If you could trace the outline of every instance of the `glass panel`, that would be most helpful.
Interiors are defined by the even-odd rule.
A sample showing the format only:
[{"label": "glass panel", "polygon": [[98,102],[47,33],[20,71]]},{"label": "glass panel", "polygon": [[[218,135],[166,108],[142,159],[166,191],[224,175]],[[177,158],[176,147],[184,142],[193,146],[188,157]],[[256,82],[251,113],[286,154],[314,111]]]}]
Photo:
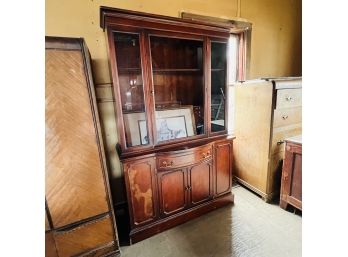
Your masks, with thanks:
[{"label": "glass panel", "polygon": [[125,131],[126,143],[127,147],[139,145],[145,145],[149,143],[148,140],[147,125],[145,112],[144,95],[140,53],[139,38],[139,34],[119,33],[114,33],[117,66],[120,92]]},{"label": "glass panel", "polygon": [[227,44],[218,42],[211,42],[211,131],[216,132],[225,130],[225,93],[226,85],[227,51]]},{"label": "glass panel", "polygon": [[155,109],[157,140],[158,142],[193,136],[205,133],[204,124],[204,90],[203,61],[203,42],[201,41],[182,39],[150,36],[151,48],[151,52],[155,101]]}]

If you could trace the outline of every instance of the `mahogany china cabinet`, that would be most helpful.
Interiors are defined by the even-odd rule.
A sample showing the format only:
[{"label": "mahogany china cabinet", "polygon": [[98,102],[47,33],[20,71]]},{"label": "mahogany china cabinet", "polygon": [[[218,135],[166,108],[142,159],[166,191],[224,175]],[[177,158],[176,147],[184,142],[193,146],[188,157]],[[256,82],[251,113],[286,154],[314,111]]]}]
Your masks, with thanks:
[{"label": "mahogany china cabinet", "polygon": [[124,10],[101,7],[101,27],[106,31],[110,66],[113,84],[119,141],[117,148],[124,173],[131,227],[130,236],[131,243],[137,242],[176,225],[215,209],[233,202],[233,195],[231,191],[232,179],[232,145],[234,137],[227,135],[227,101],[228,97],[227,84],[227,56],[230,27],[226,26]]}]

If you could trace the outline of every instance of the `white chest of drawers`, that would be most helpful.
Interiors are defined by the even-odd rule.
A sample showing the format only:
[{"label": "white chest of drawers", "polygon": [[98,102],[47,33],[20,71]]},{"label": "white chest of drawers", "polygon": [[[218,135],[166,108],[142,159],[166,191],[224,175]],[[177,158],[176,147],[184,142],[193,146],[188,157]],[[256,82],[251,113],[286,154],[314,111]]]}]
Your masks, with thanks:
[{"label": "white chest of drawers", "polygon": [[279,194],[282,162],[284,155],[284,138],[297,135],[302,133],[302,78],[281,78],[279,79],[274,79],[251,81],[235,84],[235,116],[234,131],[236,138],[233,152],[234,156],[235,176],[236,180],[262,196],[264,200],[268,201],[272,199],[275,195]]}]

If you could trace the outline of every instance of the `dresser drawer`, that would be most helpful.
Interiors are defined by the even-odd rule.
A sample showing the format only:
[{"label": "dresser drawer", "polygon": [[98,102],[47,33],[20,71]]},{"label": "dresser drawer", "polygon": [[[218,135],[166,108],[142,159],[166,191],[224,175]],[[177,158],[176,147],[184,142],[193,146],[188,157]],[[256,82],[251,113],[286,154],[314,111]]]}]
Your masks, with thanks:
[{"label": "dresser drawer", "polygon": [[212,148],[211,144],[203,146],[194,148],[187,150],[175,152],[170,152],[162,154],[161,155],[157,157],[157,169],[169,169],[187,166],[197,163],[203,160],[210,159],[212,155]]},{"label": "dresser drawer", "polygon": [[284,127],[278,129],[274,129],[273,132],[272,142],[271,149],[271,155],[280,151],[284,151],[284,140],[285,138],[297,135],[302,134],[302,126],[300,125],[296,125],[292,126]]},{"label": "dresser drawer", "polygon": [[302,88],[297,88],[299,89],[285,89],[277,90],[277,96],[276,105],[276,109],[286,108],[290,108],[295,107],[302,106]]},{"label": "dresser drawer", "polygon": [[295,107],[293,108],[288,108],[278,109],[274,110],[274,116],[273,127],[276,128],[294,124],[301,123],[302,123],[302,107]]}]

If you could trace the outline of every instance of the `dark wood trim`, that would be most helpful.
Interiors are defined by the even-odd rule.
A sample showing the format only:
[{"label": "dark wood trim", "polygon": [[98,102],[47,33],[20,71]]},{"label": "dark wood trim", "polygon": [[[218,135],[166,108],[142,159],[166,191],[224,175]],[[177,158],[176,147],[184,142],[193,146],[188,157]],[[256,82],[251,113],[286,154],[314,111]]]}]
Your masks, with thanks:
[{"label": "dark wood trim", "polygon": [[204,39],[204,37],[200,35],[193,35],[189,33],[180,33],[176,32],[166,31],[152,29],[148,29],[146,30],[150,38],[151,36],[158,37],[163,37],[170,38],[183,39],[190,40],[203,41]]},{"label": "dark wood trim", "polygon": [[230,191],[230,193],[215,199],[193,207],[173,215],[162,219],[147,226],[143,226],[143,227],[131,230],[130,235],[130,239],[132,244],[138,242],[156,234],[180,224],[184,223],[192,219],[200,216],[206,213],[214,210],[223,206],[230,204],[234,202],[234,196]]},{"label": "dark wood trim", "polygon": [[155,101],[153,92],[154,92],[152,73],[151,59],[151,55],[149,37],[147,33],[143,31],[141,34],[141,46],[140,50],[142,63],[144,91],[145,111],[147,118],[148,116],[147,123],[147,127],[149,139],[149,147],[153,147],[156,141],[156,134],[153,133],[155,124],[154,122],[155,120],[154,114],[155,106]]},{"label": "dark wood trim", "polygon": [[45,210],[47,218],[49,225],[49,229],[48,231],[52,230],[53,228],[54,230],[52,219],[48,206],[46,196],[45,198]]},{"label": "dark wood trim", "polygon": [[82,225],[86,225],[89,223],[104,219],[107,217],[111,218],[110,212],[105,212],[107,213],[103,213],[81,220],[78,221],[64,226],[55,228],[55,232],[62,232],[71,230]]},{"label": "dark wood trim", "polygon": [[82,46],[81,42],[82,38],[74,38],[62,37],[46,36],[45,39],[45,49],[49,49],[66,50],[82,50]]},{"label": "dark wood trim", "polygon": [[117,66],[116,55],[114,40],[114,35],[112,30],[108,29],[107,31],[108,47],[110,68],[112,76],[113,90],[115,101],[114,110],[115,108],[116,115],[115,119],[118,126],[118,139],[119,137],[120,146],[123,152],[125,150],[124,146],[126,145],[125,135],[125,131],[123,123],[122,108],[121,98],[120,93],[119,87],[118,72]]},{"label": "dark wood trim", "polygon": [[190,21],[180,18],[165,16],[127,10],[100,6],[100,27],[104,29],[109,26],[112,26],[124,24],[126,20],[128,25],[136,27],[142,27],[150,29],[153,28],[159,28],[162,30],[177,32],[191,31],[192,34],[214,34],[218,37],[225,37],[230,31],[231,26],[227,25],[219,24],[215,24],[207,22],[201,21]]},{"label": "dark wood trim", "polygon": [[79,254],[78,256],[84,256],[88,257],[91,256],[91,257],[96,255],[94,254],[98,254],[98,251],[103,250],[104,250],[107,248],[116,248],[116,249],[106,254],[107,255],[102,255],[103,257],[110,256],[120,256],[121,254],[119,247],[114,244],[114,241],[111,242],[107,243],[93,249]]},{"label": "dark wood trim", "polygon": [[205,110],[206,110],[204,115],[205,119],[205,132],[210,138],[211,130],[211,71],[210,73],[211,67],[211,41],[209,37],[205,38],[204,59],[204,70],[205,94],[205,105],[206,103]]},{"label": "dark wood trim", "polygon": [[156,146],[152,149],[148,149],[143,151],[133,152],[122,152],[119,157],[121,161],[131,157],[135,157],[140,156],[140,158],[144,157],[148,157],[157,152],[164,151],[174,151],[191,148],[193,147],[212,142],[215,142],[216,140],[229,139],[233,139],[236,137],[233,135],[228,135],[228,137],[225,133],[224,135],[216,135],[210,137],[206,137],[194,140],[188,141],[190,142],[185,141],[181,142],[175,142],[172,144],[167,143],[169,144],[158,145]]}]

